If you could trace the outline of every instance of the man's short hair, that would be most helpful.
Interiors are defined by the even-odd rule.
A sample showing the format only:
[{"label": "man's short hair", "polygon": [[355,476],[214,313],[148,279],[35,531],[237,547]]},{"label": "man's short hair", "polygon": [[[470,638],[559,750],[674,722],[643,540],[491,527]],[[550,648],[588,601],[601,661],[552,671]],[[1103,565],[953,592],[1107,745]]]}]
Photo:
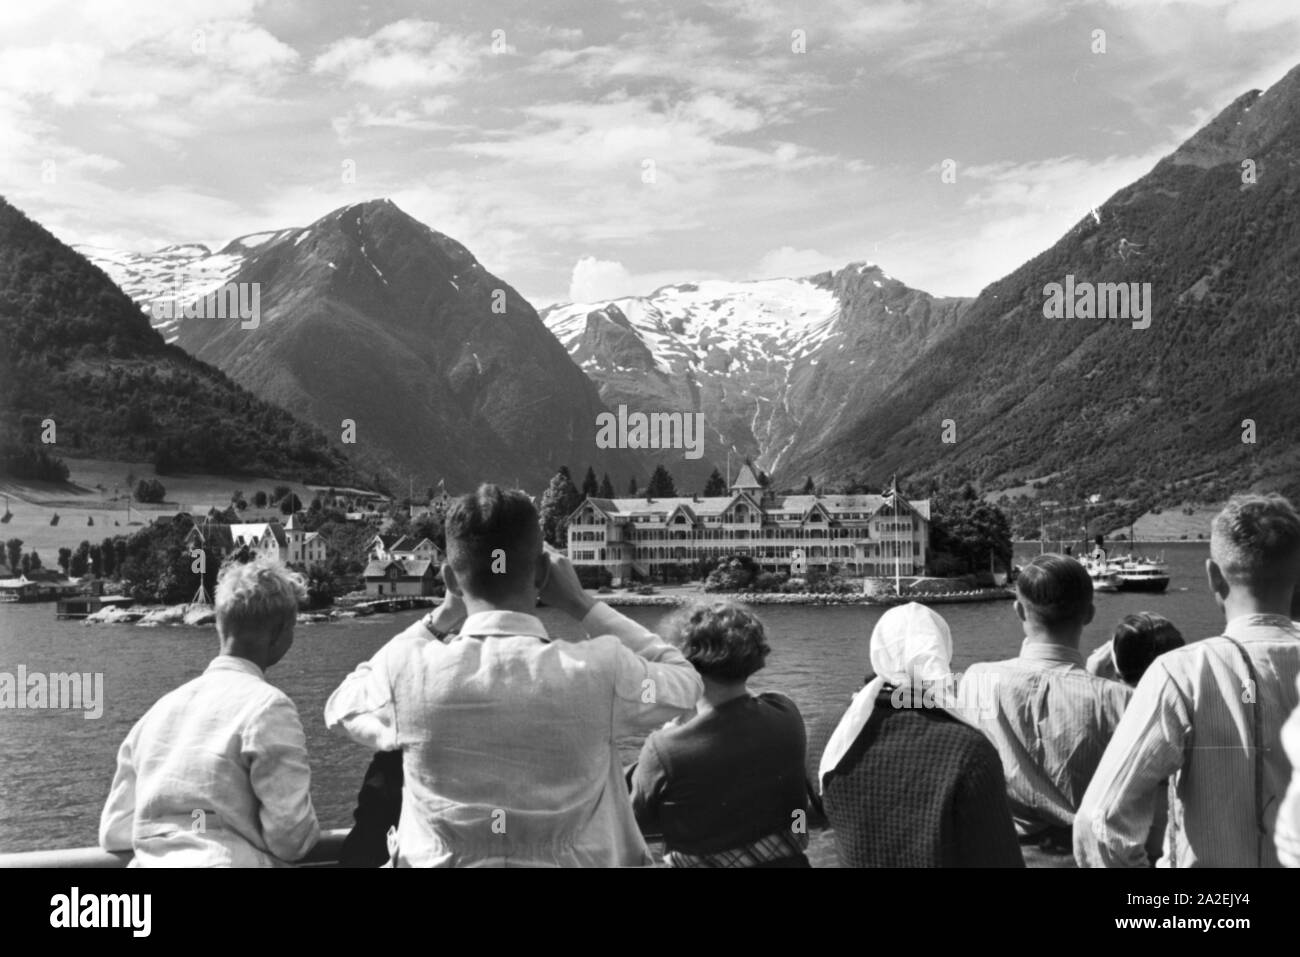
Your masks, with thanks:
[{"label": "man's short hair", "polygon": [[1180,632],[1168,619],[1154,613],[1141,612],[1127,615],[1118,623],[1112,637],[1112,657],[1118,674],[1125,683],[1135,686],[1155,658],[1166,652],[1183,646],[1185,642]]},{"label": "man's short hair", "polygon": [[1234,495],[1212,523],[1210,555],[1230,584],[1268,587],[1284,584],[1294,585],[1300,561],[1300,516],[1285,497],[1274,495]]},{"label": "man's short hair", "polygon": [[248,562],[229,561],[220,570],[215,591],[215,615],[221,634],[227,636],[259,630],[295,617],[300,604],[308,598],[303,577],[275,558],[258,555]]},{"label": "man's short hair", "polygon": [[505,490],[493,484],[482,484],[475,493],[461,496],[448,509],[445,523],[448,560],[461,586],[468,594],[486,601],[498,601],[516,593],[533,580],[541,547],[541,535],[538,512],[530,498],[520,490]]},{"label": "man's short hair", "polygon": [[1093,600],[1093,584],[1087,571],[1079,561],[1064,555],[1048,553],[1036,557],[1020,571],[1017,581],[1017,594],[1029,613],[1042,624],[1052,627],[1080,622],[1084,619]]},{"label": "man's short hair", "polygon": [[741,605],[726,600],[694,605],[677,614],[670,624],[670,633],[686,658],[702,676],[725,682],[742,681],[762,668],[770,651],[762,622]]}]

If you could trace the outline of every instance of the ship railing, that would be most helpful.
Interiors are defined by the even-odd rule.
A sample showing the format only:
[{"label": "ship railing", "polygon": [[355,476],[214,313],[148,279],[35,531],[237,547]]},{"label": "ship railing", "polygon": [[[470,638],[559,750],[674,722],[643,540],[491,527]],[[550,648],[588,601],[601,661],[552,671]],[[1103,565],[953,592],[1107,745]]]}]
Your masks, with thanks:
[{"label": "ship railing", "polygon": [[[62,868],[67,869],[110,869],[128,867],[133,855],[128,852],[107,852],[98,847],[81,847],[0,854],[0,869]],[[323,831],[317,845],[295,866],[306,867],[340,867],[339,859],[344,840],[351,829],[344,828]]]}]

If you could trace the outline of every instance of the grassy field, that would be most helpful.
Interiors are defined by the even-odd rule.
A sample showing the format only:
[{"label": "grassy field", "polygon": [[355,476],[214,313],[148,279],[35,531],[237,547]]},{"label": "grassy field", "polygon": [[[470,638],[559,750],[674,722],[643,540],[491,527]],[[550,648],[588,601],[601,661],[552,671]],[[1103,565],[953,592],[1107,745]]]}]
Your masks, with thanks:
[{"label": "grassy field", "polygon": [[[306,484],[266,477],[241,477],[206,475],[180,475],[156,476],[151,464],[92,459],[64,459],[71,471],[68,483],[53,483],[0,477],[0,493],[7,497],[11,520],[0,527],[0,542],[15,538],[23,539],[23,552],[37,551],[46,567],[54,567],[59,547],[75,548],[85,539],[97,544],[106,537],[127,533],[161,515],[173,515],[179,512],[206,512],[210,506],[226,507],[236,489],[242,491],[251,505],[242,514],[244,521],[255,522],[275,516],[284,519],[277,508],[254,509],[250,501],[257,490],[269,492],[276,486],[287,485],[306,503],[313,497]],[[126,477],[132,473],[136,479],[158,478],[167,490],[164,503],[144,506],[131,500],[128,523]],[[49,524],[56,512],[59,517],[59,525]]]},{"label": "grassy field", "polygon": [[1181,508],[1173,507],[1158,514],[1146,513],[1134,525],[1134,535],[1138,541],[1193,541],[1209,539],[1211,522],[1222,506],[1188,506],[1193,513],[1189,516]]}]

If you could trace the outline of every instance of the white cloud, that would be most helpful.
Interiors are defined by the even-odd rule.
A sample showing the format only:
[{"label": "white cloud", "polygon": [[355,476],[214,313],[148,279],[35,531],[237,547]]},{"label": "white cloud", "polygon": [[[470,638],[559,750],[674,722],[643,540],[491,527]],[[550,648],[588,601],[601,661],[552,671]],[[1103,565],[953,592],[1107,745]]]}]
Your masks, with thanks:
[{"label": "white cloud", "polygon": [[618,261],[601,260],[588,256],[580,259],[574,264],[569,289],[569,300],[576,302],[592,302],[612,299],[634,294],[630,286],[632,277],[628,269]]},{"label": "white cloud", "polygon": [[[1087,0],[1054,6],[1037,0],[802,0],[668,0],[666,4],[535,5],[529,14],[496,0],[435,25],[416,0],[395,0],[381,8],[340,6],[326,19],[296,0],[51,0],[0,4],[0,175],[10,198],[73,241],[95,234],[140,248],[191,239],[222,242],[236,234],[308,222],[345,203],[387,194],[414,216],[463,242],[497,275],[540,299],[642,294],[668,282],[812,272],[868,257],[907,282],[934,292],[972,293],[1038,252],[1243,91],[1276,81],[1297,57],[1296,0]],[[1106,57],[1069,53],[1095,22],[1110,34]],[[961,157],[958,184],[943,187],[928,166],[946,155]],[[515,54],[493,57],[491,32],[499,26]],[[340,183],[340,161],[356,159],[357,183]],[[807,54],[790,50],[795,28],[807,30]],[[45,161],[58,168],[56,184],[41,180]],[[193,53],[194,29],[203,30],[203,54]],[[654,161],[654,182],[642,182],[646,159]]]},{"label": "white cloud", "polygon": [[646,296],[667,285],[718,279],[735,279],[735,276],[725,276],[716,271],[680,262],[669,268],[643,272],[632,272],[621,262],[586,256],[579,259],[574,265],[567,297],[542,294],[531,300],[540,308],[562,301],[596,304],[622,298]]},{"label": "white cloud", "polygon": [[763,254],[751,276],[756,279],[777,278],[800,278],[828,270],[837,269],[845,265],[846,259],[832,257],[813,249],[797,249],[790,246],[783,246]]},{"label": "white cloud", "polygon": [[313,73],[339,74],[346,82],[386,92],[447,86],[461,81],[475,65],[487,48],[482,44],[460,35],[448,33],[436,23],[414,19],[405,19],[387,25],[365,38],[347,37],[332,44],[316,58],[312,66]]}]

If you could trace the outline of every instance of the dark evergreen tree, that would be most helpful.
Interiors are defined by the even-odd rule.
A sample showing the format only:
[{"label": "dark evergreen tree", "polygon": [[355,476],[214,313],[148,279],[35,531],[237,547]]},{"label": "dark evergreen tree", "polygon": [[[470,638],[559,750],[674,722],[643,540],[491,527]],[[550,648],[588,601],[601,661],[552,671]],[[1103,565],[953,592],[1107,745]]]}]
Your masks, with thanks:
[{"label": "dark evergreen tree", "polygon": [[16,575],[19,570],[22,553],[23,540],[16,538],[12,538],[6,542],[5,551],[7,564],[12,573]]},{"label": "dark evergreen tree", "polygon": [[581,488],[582,495],[586,497],[596,497],[599,493],[599,484],[593,468],[589,466],[584,478]]},{"label": "dark evergreen tree", "polygon": [[658,498],[675,497],[677,493],[672,477],[663,464],[658,464],[655,469],[647,486],[646,493],[648,498]]},{"label": "dark evergreen tree", "polygon": [[567,468],[562,467],[551,480],[542,497],[540,513],[544,538],[551,545],[558,548],[567,548],[568,518],[581,502],[581,495],[573,483]]},{"label": "dark evergreen tree", "polygon": [[725,496],[728,491],[725,479],[716,467],[714,468],[704,487],[703,494],[706,497],[714,497]]},{"label": "dark evergreen tree", "polygon": [[599,497],[604,498],[611,499],[615,497],[615,492],[609,477],[608,473],[604,473],[598,492]]},{"label": "dark evergreen tree", "polygon": [[164,501],[166,492],[162,483],[156,479],[142,479],[137,483],[134,493],[135,500],[142,503],[160,503]]},{"label": "dark evergreen tree", "polygon": [[1010,521],[1002,510],[974,496],[974,489],[966,488],[956,495],[933,500],[930,534],[930,564],[935,574],[952,575],[987,571],[991,563],[1004,570],[1009,569],[1012,556]]}]

